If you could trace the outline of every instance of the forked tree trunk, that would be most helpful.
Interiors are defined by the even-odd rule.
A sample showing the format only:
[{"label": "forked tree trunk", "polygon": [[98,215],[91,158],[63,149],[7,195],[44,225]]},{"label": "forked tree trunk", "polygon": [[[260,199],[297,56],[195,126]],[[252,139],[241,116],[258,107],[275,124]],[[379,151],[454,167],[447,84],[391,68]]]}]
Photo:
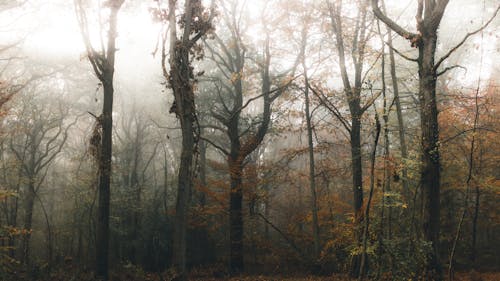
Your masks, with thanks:
[{"label": "forked tree trunk", "polygon": [[[363,114],[369,106],[373,103],[375,99],[368,101],[365,105],[361,106],[361,94],[363,83],[362,77],[365,54],[365,48],[367,40],[367,8],[368,2],[365,0],[359,1],[359,16],[357,19],[355,32],[352,35],[353,39],[352,44],[357,47],[352,53],[354,72],[354,83],[351,83],[348,73],[346,62],[345,46],[344,39],[348,37],[344,35],[343,28],[343,23],[341,15],[342,1],[335,4],[329,3],[329,10],[332,28],[336,38],[336,46],[338,51],[339,61],[339,66],[344,88],[346,103],[348,104],[351,117],[349,131],[350,135],[352,184],[354,213],[354,242],[358,248],[361,246],[363,229],[362,228],[364,213],[362,209],[363,205],[363,182],[362,165],[361,142],[361,119]],[[352,257],[350,272],[351,277],[357,278],[360,271],[361,259],[361,255],[357,254]]]},{"label": "forked tree trunk", "polygon": [[178,275],[178,280],[187,280],[186,261],[187,249],[186,245],[188,220],[188,211],[193,185],[193,161],[196,156],[196,135],[197,129],[194,125],[197,121],[195,106],[194,85],[195,81],[190,59],[190,54],[196,55],[199,51],[193,50],[198,40],[211,29],[211,20],[213,16],[213,11],[207,21],[197,21],[198,29],[194,30],[192,22],[196,19],[200,19],[203,9],[196,9],[197,5],[202,5],[197,1],[184,1],[184,13],[182,17],[182,34],[179,40],[177,33],[178,19],[176,13],[177,1],[169,0],[169,14],[164,20],[168,21],[169,27],[169,35],[165,35],[163,40],[169,39],[169,55],[168,64],[171,70],[167,72],[166,60],[167,56],[166,41],[163,41],[162,50],[162,62],[163,76],[167,78],[174,95],[174,103],[169,112],[174,112],[181,125],[182,144],[180,164],[178,172],[178,178],[176,208],[174,223],[175,227],[173,241],[173,263]]},{"label": "forked tree trunk", "polygon": [[113,118],[112,120],[114,88],[113,84],[116,49],[117,25],[118,12],[123,4],[125,0],[111,0],[106,2],[106,6],[110,9],[109,18],[109,25],[107,29],[107,43],[105,47],[102,41],[102,47],[98,52],[94,49],[90,40],[88,21],[84,7],[81,0],[77,0],[75,4],[83,40],[87,50],[87,55],[95,73],[102,85],[103,89],[103,101],[102,114],[96,121],[101,129],[101,133],[97,156],[98,166],[98,202],[97,215],[96,238],[96,275],[97,279],[108,280],[109,254],[109,225],[110,203],[110,182],[112,163],[112,136]]}]

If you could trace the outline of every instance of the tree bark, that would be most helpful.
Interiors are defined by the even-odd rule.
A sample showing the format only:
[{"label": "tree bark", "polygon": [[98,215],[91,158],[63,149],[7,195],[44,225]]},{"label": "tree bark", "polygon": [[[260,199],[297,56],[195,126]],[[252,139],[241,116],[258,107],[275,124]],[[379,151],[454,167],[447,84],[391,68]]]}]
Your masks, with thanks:
[{"label": "tree bark", "polygon": [[109,245],[109,223],[110,201],[110,187],[111,167],[112,145],[112,121],[113,95],[114,91],[112,81],[112,73],[108,74],[104,83],[104,98],[101,123],[102,126],[101,151],[99,162],[98,195],[97,220],[96,237],[96,273],[98,277],[106,280],[108,279]]},{"label": "tree bark", "polygon": [[107,43],[105,48],[103,44],[102,50],[96,51],[91,44],[86,15],[81,0],[75,1],[75,5],[82,35],[87,51],[87,55],[95,73],[102,85],[103,89],[103,97],[102,114],[96,120],[101,129],[101,134],[97,157],[98,165],[98,200],[97,215],[96,238],[96,275],[97,279],[108,280],[109,254],[109,225],[110,203],[110,181],[112,165],[112,135],[113,121],[112,117],[114,88],[113,84],[116,49],[117,25],[117,17],[124,0],[113,0],[106,2],[110,9],[109,20],[109,26],[107,32]]},{"label": "tree bark", "polygon": [[239,274],[244,270],[243,249],[243,216],[242,209],[243,197],[242,182],[243,164],[238,154],[239,151],[235,150],[229,158],[230,180],[230,270],[232,274]]},{"label": "tree bark", "polygon": [[436,48],[437,35],[434,30],[422,35],[422,44],[419,50],[419,91],[421,122],[421,143],[422,149],[421,184],[424,201],[423,227],[425,240],[432,242],[432,252],[427,265],[427,271],[429,278],[441,278],[441,267],[439,254],[440,202],[440,168],[438,114],[436,96],[436,82],[437,76],[434,66],[434,56]]},{"label": "tree bark", "polygon": [[372,0],[373,13],[390,28],[406,39],[410,41],[412,46],[418,48],[419,54],[417,59],[419,78],[419,101],[421,120],[421,145],[422,149],[420,182],[423,199],[423,228],[424,238],[432,244],[432,250],[428,258],[425,271],[427,280],[442,280],[442,271],[439,254],[440,208],[440,171],[438,114],[436,96],[437,65],[435,63],[435,55],[437,39],[437,30],[449,0],[440,0],[432,3],[428,1],[419,0],[416,18],[418,34],[412,33],[407,31],[385,15],[378,6],[378,0]]},{"label": "tree bark", "polygon": [[[169,0],[169,13],[165,19],[169,26],[169,36],[165,35],[162,47],[162,66],[163,74],[172,89],[174,100],[170,112],[175,114],[181,125],[182,144],[180,164],[178,172],[178,178],[176,210],[174,221],[173,254],[173,265],[178,275],[178,280],[187,280],[186,259],[186,237],[188,222],[188,211],[193,185],[194,168],[193,163],[196,156],[197,134],[196,124],[197,120],[195,106],[194,85],[195,81],[190,59],[191,52],[195,56],[200,51],[192,50],[198,40],[212,28],[211,23],[214,14],[212,10],[209,18],[205,21],[200,20],[198,29],[192,28],[195,18],[202,18],[203,9],[196,9],[196,5],[202,5],[196,1],[184,1],[184,13],[182,17],[182,34],[179,39],[177,33],[176,0]],[[167,72],[166,60],[167,56],[166,43],[167,37],[169,41],[169,55],[168,64],[171,70]]]}]

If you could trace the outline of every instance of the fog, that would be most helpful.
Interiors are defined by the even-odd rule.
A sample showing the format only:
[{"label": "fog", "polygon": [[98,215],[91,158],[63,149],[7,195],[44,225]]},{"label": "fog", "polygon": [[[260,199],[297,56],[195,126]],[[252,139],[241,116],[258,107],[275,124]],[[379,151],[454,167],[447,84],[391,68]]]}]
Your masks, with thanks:
[{"label": "fog", "polygon": [[[498,1],[412,1],[324,1],[240,0],[186,1],[131,0],[74,0],[0,0],[0,280],[206,280],[264,275],[271,280],[311,276],[370,278],[374,280],[425,278],[432,280],[473,272],[499,272],[498,203],[499,107],[500,59]],[[444,4],[431,66],[433,75],[426,77],[424,46],[428,36],[415,21],[421,2],[427,29]],[[430,206],[431,198],[425,177],[429,160],[437,165],[437,209]],[[377,2],[385,15],[410,34],[404,36],[371,10]],[[429,107],[437,106],[432,131],[426,127]],[[106,102],[111,98],[112,126],[106,127]],[[107,130],[111,133],[109,161],[105,159]],[[116,30],[114,34],[112,14],[117,8]],[[110,212],[101,213],[104,201]],[[435,80],[433,91],[424,89]]]}]

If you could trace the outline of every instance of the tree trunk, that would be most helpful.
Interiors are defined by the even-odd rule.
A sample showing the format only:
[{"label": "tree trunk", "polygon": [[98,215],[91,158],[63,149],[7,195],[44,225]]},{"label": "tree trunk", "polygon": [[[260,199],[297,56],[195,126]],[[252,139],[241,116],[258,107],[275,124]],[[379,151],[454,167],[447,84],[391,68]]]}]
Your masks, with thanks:
[{"label": "tree trunk", "polygon": [[181,276],[181,278],[185,278],[186,272],[186,239],[189,201],[192,188],[192,169],[194,149],[193,121],[190,116],[184,115],[181,124],[183,124],[182,129],[182,149],[178,177],[177,199],[176,204],[176,211],[174,221],[175,226],[174,231],[173,248],[174,258],[173,262],[176,269]]},{"label": "tree trunk", "polygon": [[[362,238],[362,224],[364,215],[362,210],[363,204],[362,166],[361,149],[361,127],[360,116],[353,114],[350,138],[351,142],[351,156],[352,160],[351,167],[352,171],[353,189],[354,220],[354,238],[357,247],[361,246]],[[359,276],[361,263],[361,255],[353,255],[351,266],[351,276],[356,278]]]},{"label": "tree trunk", "polygon": [[436,98],[436,82],[437,76],[434,66],[434,59],[437,37],[436,32],[429,32],[422,35],[422,42],[419,48],[419,91],[421,122],[421,140],[422,150],[421,185],[424,203],[423,225],[424,235],[425,239],[432,243],[432,249],[427,266],[427,273],[430,280],[441,278],[441,268],[439,254],[440,208],[440,165],[438,141],[439,141],[438,114]]},{"label": "tree trunk", "polygon": [[371,152],[370,175],[370,188],[369,195],[365,210],[364,217],[364,224],[362,232],[362,250],[360,262],[360,269],[358,277],[359,281],[363,280],[368,270],[368,258],[367,251],[369,235],[370,214],[370,210],[375,184],[375,172],[376,154],[380,133],[381,127],[378,115],[375,107],[375,131],[374,142],[373,147]]},{"label": "tree trunk", "polygon": [[229,157],[230,181],[230,270],[232,274],[238,274],[244,271],[243,248],[243,215],[242,211],[243,195],[242,184],[243,164],[238,153],[239,148],[234,148],[234,150]]},{"label": "tree trunk", "polygon": [[22,250],[21,263],[25,265],[29,268],[30,264],[30,242],[32,227],[32,222],[34,206],[35,196],[35,192],[34,187],[32,183],[33,179],[30,179],[30,183],[27,188],[26,198],[25,199],[24,228],[27,232],[22,239]]},{"label": "tree trunk", "polygon": [[140,231],[140,219],[141,197],[141,188],[139,185],[138,167],[139,163],[140,147],[142,145],[139,140],[139,125],[137,125],[136,139],[134,145],[134,152],[132,168],[130,179],[130,189],[134,196],[133,198],[132,221],[131,245],[130,260],[132,264],[137,264],[138,260],[137,256],[140,248],[138,239]]},{"label": "tree trunk", "polygon": [[182,147],[178,178],[176,209],[174,221],[175,227],[173,241],[173,263],[181,280],[186,280],[186,240],[188,213],[189,204],[193,185],[193,158],[195,154],[195,138],[194,133],[195,111],[194,94],[191,81],[191,72],[189,62],[189,50],[183,44],[183,42],[177,41],[176,36],[172,35],[171,40],[171,55],[169,63],[171,68],[170,73],[169,82],[173,89],[175,100],[175,104],[172,108],[175,112],[181,124],[182,142]]},{"label": "tree trunk", "polygon": [[[386,28],[388,29],[388,33],[387,38],[389,47],[390,72],[394,98],[394,102],[396,106],[396,110],[398,123],[398,130],[400,147],[400,151],[403,164],[402,169],[402,177],[403,191],[406,197],[406,201],[410,199],[410,196],[408,184],[408,176],[407,172],[406,163],[408,156],[408,151],[405,136],[405,128],[400,97],[399,94],[399,89],[396,68],[394,51],[392,48],[392,33],[390,28]],[[382,6],[385,11],[385,4],[382,0]]]},{"label": "tree trunk", "polygon": [[[372,6],[374,14],[394,31],[404,38],[409,40],[412,46],[418,48],[419,53],[417,61],[419,72],[419,94],[421,121],[421,138],[422,154],[420,184],[422,189],[423,209],[423,229],[424,237],[427,241],[432,243],[432,249],[426,267],[426,280],[442,280],[442,269],[440,264],[439,251],[440,211],[440,171],[438,114],[436,96],[437,67],[454,49],[447,55],[441,58],[436,66],[435,61],[435,55],[437,39],[437,31],[449,0],[431,1],[418,0],[416,19],[418,33],[410,33],[385,15],[378,7],[378,0],[372,0]],[[464,40],[455,49],[465,42],[466,36]]]},{"label": "tree trunk", "polygon": [[311,123],[310,103],[309,96],[309,87],[306,67],[304,57],[303,59],[303,63],[305,82],[305,110],[307,126],[308,141],[309,163],[309,178],[310,190],[311,194],[310,205],[312,213],[312,225],[314,252],[313,250],[314,258],[314,263],[317,263],[319,261],[320,253],[320,240],[319,235],[318,214],[317,197],[316,190],[315,167],[312,124]]},{"label": "tree trunk", "polygon": [[477,269],[476,255],[477,251],[477,227],[479,215],[480,199],[480,191],[478,183],[475,183],[475,191],[474,210],[472,224],[472,231],[471,252],[471,256],[470,254],[471,264],[473,269]]},{"label": "tree trunk", "polygon": [[96,275],[97,279],[101,279],[108,280],[109,252],[109,225],[110,203],[110,185],[112,154],[112,130],[113,122],[112,118],[114,89],[113,84],[116,50],[117,24],[118,12],[125,0],[109,0],[106,5],[110,8],[109,19],[109,26],[107,32],[107,44],[105,48],[103,43],[101,48],[98,52],[93,48],[91,42],[87,24],[88,20],[81,1],[75,1],[75,5],[82,35],[87,51],[87,56],[97,77],[98,77],[103,87],[103,101],[102,114],[96,121],[101,127],[101,133],[97,156],[98,168],[98,200],[96,234],[96,256],[95,265]]},{"label": "tree trunk", "polygon": [[104,99],[101,120],[102,129],[101,150],[99,162],[98,197],[96,240],[96,271],[97,277],[106,280],[108,279],[109,245],[109,224],[110,202],[110,186],[111,168],[112,146],[112,120],[113,98],[114,90],[112,81],[113,79],[113,72],[106,74],[104,84]]}]

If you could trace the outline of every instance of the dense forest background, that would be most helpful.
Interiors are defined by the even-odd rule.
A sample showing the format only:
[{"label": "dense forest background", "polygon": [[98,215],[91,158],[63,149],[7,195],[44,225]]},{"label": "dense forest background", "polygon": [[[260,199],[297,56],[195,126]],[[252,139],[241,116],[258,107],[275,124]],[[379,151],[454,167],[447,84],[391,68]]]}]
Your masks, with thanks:
[{"label": "dense forest background", "polygon": [[214,279],[255,280],[299,278],[334,280],[497,280],[500,262],[500,79],[499,1],[433,0],[401,1],[379,0],[334,1],[154,0],[74,0],[0,0],[0,280],[209,280]]}]

